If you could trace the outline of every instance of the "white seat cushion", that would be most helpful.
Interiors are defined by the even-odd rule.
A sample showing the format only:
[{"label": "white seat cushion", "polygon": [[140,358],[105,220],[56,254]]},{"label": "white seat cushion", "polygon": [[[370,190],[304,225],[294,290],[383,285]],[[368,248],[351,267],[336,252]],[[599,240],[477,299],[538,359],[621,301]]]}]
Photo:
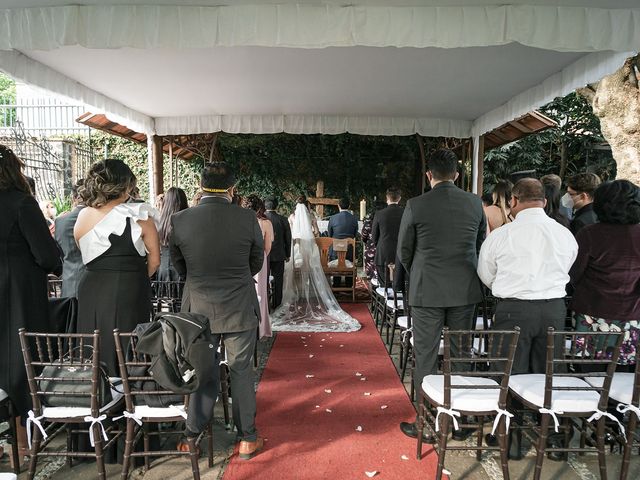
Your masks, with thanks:
[{"label": "white seat cushion", "polygon": [[[43,417],[52,419],[69,418],[82,417],[91,415],[91,409],[86,407],[43,407],[42,413]],[[106,405],[100,409],[100,413],[106,412],[112,409],[116,404],[122,400],[124,394],[112,389],[112,400]]]},{"label": "white seat cushion", "polygon": [[4,473],[0,473],[0,480],[17,480],[17,476],[13,473],[8,473],[2,472]]},{"label": "white seat cushion", "polygon": [[403,296],[402,292],[394,292],[394,290],[393,289],[389,287],[385,289],[385,288],[381,287],[377,287],[375,291],[380,296],[385,296],[386,293],[386,298],[394,299],[394,294],[398,299],[403,298]]},{"label": "white seat cushion", "polygon": [[397,318],[397,324],[400,328],[405,329],[409,328],[408,327],[408,317],[406,316],[401,316]]},{"label": "white seat cushion", "polygon": [[[339,263],[338,259],[334,259],[336,260],[329,261],[327,265],[328,265],[329,268],[337,268]],[[351,261],[347,260],[345,260],[345,264],[346,268],[353,268],[353,264]]]},{"label": "white seat cushion", "polygon": [[[630,372],[616,372],[613,376],[609,396],[611,399],[624,404],[630,404],[632,400],[635,373]],[[584,380],[591,385],[598,387],[602,386],[604,382],[604,377],[585,377]]]},{"label": "white seat cushion", "polygon": [[8,395],[4,390],[0,389],[0,402],[1,402],[8,398]]},{"label": "white seat cushion", "polygon": [[395,303],[394,304],[394,299],[388,299],[387,302],[387,306],[392,309],[396,308],[396,304],[399,310],[401,310],[404,308],[403,305],[403,300],[400,299],[395,301]]},{"label": "white seat cushion", "polygon": [[[492,379],[477,377],[468,377],[453,375],[451,379],[452,388],[451,393],[451,409],[456,410],[479,412],[497,410],[500,391],[498,383]],[[428,397],[441,406],[444,402],[444,375],[429,375],[423,378],[422,388]],[[477,386],[495,386],[495,389],[456,389],[452,385]]]},{"label": "white seat cushion", "polygon": [[475,329],[478,330],[484,330],[484,320],[482,316],[480,316],[476,318]]},{"label": "white seat cushion", "polygon": [[371,280],[370,278],[370,283],[375,287],[377,287],[379,284],[378,280],[376,278],[372,278]]},{"label": "white seat cushion", "polygon": [[167,407],[152,407],[145,405],[136,405],[134,413],[135,417],[142,419],[147,418],[153,418],[176,417],[180,416],[186,419],[187,415],[185,410],[184,405],[174,405]]},{"label": "white seat cushion", "polygon": [[[592,412],[597,410],[599,399],[599,394],[595,391],[571,391],[565,390],[563,391],[555,390],[552,395],[551,410],[555,411],[570,412]],[[509,388],[518,395],[539,408],[544,407],[544,398],[545,374],[523,374],[521,375],[511,375],[509,383]],[[573,377],[562,377],[558,376],[553,378],[553,386],[558,387],[589,387],[588,383],[581,379]]]}]

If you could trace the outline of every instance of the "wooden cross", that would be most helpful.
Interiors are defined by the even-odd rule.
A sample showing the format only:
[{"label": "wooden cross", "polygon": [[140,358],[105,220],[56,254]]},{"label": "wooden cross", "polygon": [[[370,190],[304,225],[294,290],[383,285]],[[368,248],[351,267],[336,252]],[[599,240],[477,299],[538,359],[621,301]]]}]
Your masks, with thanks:
[{"label": "wooden cross", "polygon": [[316,197],[312,197],[308,198],[309,203],[314,206],[317,214],[320,218],[324,218],[324,205],[330,205],[339,206],[339,199],[327,198],[324,197],[324,182],[320,180],[317,182],[316,191]]}]

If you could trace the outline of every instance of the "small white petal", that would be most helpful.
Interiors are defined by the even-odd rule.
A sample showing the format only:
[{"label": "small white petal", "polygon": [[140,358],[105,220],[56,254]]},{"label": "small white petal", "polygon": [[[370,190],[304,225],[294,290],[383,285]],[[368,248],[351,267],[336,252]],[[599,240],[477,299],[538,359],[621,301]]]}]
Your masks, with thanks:
[{"label": "small white petal", "polygon": [[359,377],[362,376],[362,373],[358,372],[356,372],[355,375]]},{"label": "small white petal", "polygon": [[324,338],[320,340],[323,342],[326,340]]},{"label": "small white petal", "polygon": [[332,393],[332,390],[330,389],[325,389],[324,392],[330,394],[328,393]]},{"label": "small white petal", "polygon": [[323,345],[318,346],[321,348],[323,348]]},{"label": "small white petal", "polygon": [[306,339],[306,337],[304,336],[299,337],[302,339]]},{"label": "small white petal", "polygon": [[364,392],[364,396],[371,396],[371,393],[369,392]]},{"label": "small white petal", "polygon": [[320,406],[318,405],[316,405],[315,408],[320,408]]},{"label": "small white petal", "polygon": [[345,346],[341,344],[341,345],[338,346],[341,348],[343,348]]},{"label": "small white petal", "polygon": [[360,380],[362,381],[366,381],[366,377],[361,377]]},{"label": "small white petal", "polygon": [[306,378],[314,378],[314,375],[310,374],[308,374],[307,373]]},{"label": "small white petal", "polygon": [[362,432],[363,430],[362,426],[357,426],[355,430],[359,432]]},{"label": "small white petal", "polygon": [[386,405],[382,405],[380,408],[383,410],[389,407]]},{"label": "small white petal", "polygon": [[324,410],[328,413],[332,413],[332,410],[330,409],[326,409]]},{"label": "small white petal", "polygon": [[372,472],[365,471],[366,476],[370,478],[371,478],[378,474],[378,472],[376,471],[370,471]]},{"label": "small white petal", "polygon": [[315,355],[311,354],[310,353],[309,358],[313,358],[314,356]]},{"label": "small white petal", "polygon": [[446,469],[443,468],[442,473],[443,471],[443,474],[450,476],[451,476],[451,472]]},{"label": "small white petal", "polygon": [[406,455],[402,455],[401,458],[403,460],[409,460],[409,457]]}]

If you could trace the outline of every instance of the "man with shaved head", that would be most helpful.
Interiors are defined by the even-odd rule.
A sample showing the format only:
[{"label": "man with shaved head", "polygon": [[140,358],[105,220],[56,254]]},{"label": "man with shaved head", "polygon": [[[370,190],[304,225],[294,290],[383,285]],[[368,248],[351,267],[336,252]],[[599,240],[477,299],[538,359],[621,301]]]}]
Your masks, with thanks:
[{"label": "man with shaved head", "polygon": [[515,215],[515,220],[492,232],[481,246],[478,265],[478,273],[481,279],[492,291],[498,302],[495,313],[494,328],[499,330],[520,327],[520,335],[515,356],[512,374],[545,373],[545,359],[546,337],[548,327],[563,330],[566,308],[564,301],[565,288],[569,280],[569,270],[577,256],[578,246],[570,231],[545,214],[544,208],[546,204],[544,188],[539,180],[525,177],[516,183],[512,191],[511,213]]}]

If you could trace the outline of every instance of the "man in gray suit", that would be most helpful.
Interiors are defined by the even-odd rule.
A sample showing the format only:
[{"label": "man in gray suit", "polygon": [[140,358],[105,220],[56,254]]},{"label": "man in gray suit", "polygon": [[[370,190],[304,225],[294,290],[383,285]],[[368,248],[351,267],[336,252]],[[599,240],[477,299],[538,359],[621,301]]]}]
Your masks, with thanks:
[{"label": "man in gray suit", "polygon": [[79,214],[84,207],[81,199],[78,193],[78,188],[82,185],[83,181],[81,178],[72,189],[72,193],[73,209],[69,212],[58,217],[55,221],[55,239],[61,248],[64,254],[63,262],[62,285],[61,298],[77,297],[77,291],[80,280],[85,270],[85,266],[82,260],[81,253],[77,245],[73,234],[73,230]]},{"label": "man in gray suit", "polygon": [[[457,176],[458,160],[452,151],[443,149],[435,152],[429,160],[427,176],[433,190],[408,201],[402,217],[398,241],[398,257],[410,276],[409,295],[408,301],[412,311],[415,361],[415,389],[419,392],[424,376],[437,372],[437,359],[442,330],[445,325],[453,329],[471,329],[475,304],[482,300],[481,284],[476,273],[478,253],[486,233],[486,222],[480,197],[457,188],[454,183]],[[417,437],[415,424],[403,422],[400,428],[407,436]]]},{"label": "man in gray suit", "polygon": [[[182,310],[207,315],[215,341],[224,340],[231,377],[231,388],[233,392],[233,419],[238,431],[240,459],[249,459],[262,448],[263,440],[257,436],[255,425],[256,404],[252,360],[257,334],[260,312],[253,278],[262,268],[264,244],[262,234],[254,212],[231,203],[234,191],[235,179],[234,173],[225,162],[206,164],[201,175],[202,198],[199,205],[177,213],[172,218],[172,232],[170,240],[171,259],[178,273],[186,278]],[[213,413],[215,399],[206,394],[197,400],[203,403],[198,409],[203,417],[196,425],[186,425],[193,432],[203,429]]]}]

